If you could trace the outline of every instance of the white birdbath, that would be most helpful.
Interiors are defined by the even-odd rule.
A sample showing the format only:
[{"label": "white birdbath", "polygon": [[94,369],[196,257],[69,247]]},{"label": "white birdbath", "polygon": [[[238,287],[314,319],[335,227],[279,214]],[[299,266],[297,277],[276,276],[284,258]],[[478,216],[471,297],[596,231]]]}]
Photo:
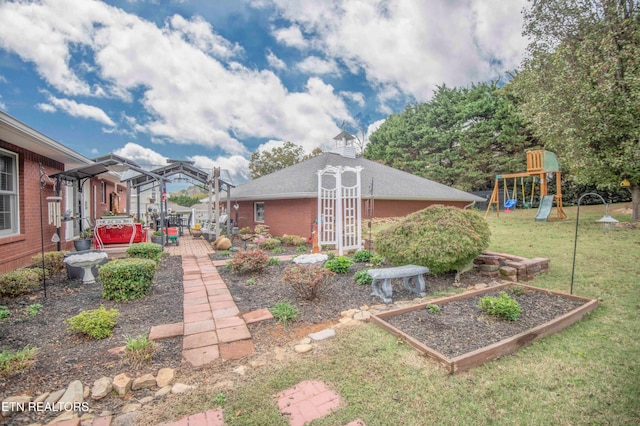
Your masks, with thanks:
[{"label": "white birdbath", "polygon": [[83,284],[91,284],[95,283],[95,277],[92,272],[92,267],[102,263],[107,257],[107,252],[91,252],[89,253],[72,255],[65,258],[63,261],[73,267],[83,268],[84,272],[83,277]]}]

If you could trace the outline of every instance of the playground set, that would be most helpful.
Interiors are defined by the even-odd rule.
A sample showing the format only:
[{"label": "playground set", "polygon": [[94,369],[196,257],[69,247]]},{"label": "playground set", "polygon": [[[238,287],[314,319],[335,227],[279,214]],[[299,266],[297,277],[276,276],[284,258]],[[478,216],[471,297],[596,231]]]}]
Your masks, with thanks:
[{"label": "playground set", "polygon": [[[504,211],[509,212],[517,205],[518,201],[516,187],[518,178],[520,178],[522,194],[522,207],[530,208],[533,201],[535,189],[535,182],[539,180],[540,192],[540,201],[537,213],[535,217],[535,221],[564,220],[568,218],[562,207],[561,174],[558,159],[554,153],[546,150],[531,150],[526,152],[527,172],[496,175],[494,187],[485,215],[487,217],[492,206],[495,205],[495,210],[499,217],[500,205],[500,181],[503,180],[504,206]],[[530,198],[527,202],[523,180],[529,176],[533,179]],[[555,172],[556,194],[548,195],[548,176],[552,177]],[[507,179],[513,179],[513,189],[511,193],[508,188]],[[556,206],[556,213],[555,218],[550,218],[554,202]]]}]

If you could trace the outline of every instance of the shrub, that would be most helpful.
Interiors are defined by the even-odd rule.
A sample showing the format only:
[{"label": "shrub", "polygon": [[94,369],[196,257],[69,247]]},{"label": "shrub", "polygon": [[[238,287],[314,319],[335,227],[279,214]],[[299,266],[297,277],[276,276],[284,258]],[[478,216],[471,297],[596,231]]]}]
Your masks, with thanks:
[{"label": "shrub", "polygon": [[280,254],[284,252],[284,249],[281,247],[277,247],[272,250],[272,254]]},{"label": "shrub", "polygon": [[300,313],[297,307],[289,302],[283,300],[276,303],[270,310],[273,316],[279,321],[283,323],[283,327],[286,327],[287,323],[292,320],[296,318]]},{"label": "shrub", "polygon": [[320,265],[293,265],[286,268],[283,277],[283,281],[291,286],[299,297],[306,300],[313,300],[319,293],[323,284],[326,284],[329,279],[336,274]]},{"label": "shrub", "polygon": [[142,243],[136,243],[131,245],[126,251],[127,257],[132,258],[150,259],[155,261],[159,261],[164,254],[163,249],[160,245],[153,243],[144,242]]},{"label": "shrub", "polygon": [[262,270],[269,262],[269,256],[264,251],[257,249],[252,249],[254,250],[242,251],[234,253],[230,262],[230,269],[234,272],[238,273],[257,272]]},{"label": "shrub", "polygon": [[282,263],[280,259],[276,257],[270,257],[268,263],[269,266],[278,266]]},{"label": "shrub", "polygon": [[307,246],[305,245],[300,245],[296,247],[296,252],[299,253],[306,253],[307,251]]},{"label": "shrub", "polygon": [[327,255],[327,260],[332,260],[336,257],[335,253],[332,252],[328,252]]},{"label": "shrub", "polygon": [[118,310],[114,309],[107,310],[102,306],[98,309],[84,311],[75,316],[65,320],[69,331],[77,332],[91,337],[95,339],[102,339],[112,336],[112,330],[116,324],[116,318],[119,314]]},{"label": "shrub", "polygon": [[354,263],[352,259],[346,256],[337,256],[332,259],[325,262],[324,267],[330,270],[335,273],[346,274],[348,271],[350,266]]},{"label": "shrub", "polygon": [[394,265],[415,264],[429,267],[431,273],[436,275],[459,268],[470,263],[483,250],[489,246],[490,231],[487,222],[476,212],[446,206],[436,205],[411,214],[396,224],[380,232],[375,241],[375,250]]},{"label": "shrub", "polygon": [[253,232],[252,228],[247,226],[242,228],[238,230],[239,235],[248,235],[253,234]]},{"label": "shrub", "polygon": [[479,302],[479,307],[486,313],[506,319],[510,321],[514,321],[518,319],[522,309],[518,302],[510,297],[506,292],[501,291],[499,297],[487,296],[482,297]]},{"label": "shrub", "polygon": [[286,234],[281,237],[283,243],[287,246],[301,246],[301,245],[306,247],[307,241],[307,239],[303,237],[295,235],[286,235]]},{"label": "shrub", "polygon": [[0,377],[4,376],[5,377],[27,368],[34,362],[38,348],[27,345],[22,349],[17,351],[3,350],[0,354]]},{"label": "shrub", "polygon": [[377,254],[373,254],[370,260],[370,263],[375,266],[382,266],[385,260],[385,258],[384,257]]},{"label": "shrub", "polygon": [[34,268],[23,268],[0,275],[0,297],[15,297],[24,294],[30,293],[37,289],[43,277],[43,273],[42,269]]},{"label": "shrub", "polygon": [[369,271],[367,270],[360,270],[355,273],[353,277],[357,284],[362,285],[368,285],[372,283],[373,279],[367,272]]},{"label": "shrub", "polygon": [[[44,266],[49,274],[61,271],[65,269],[64,256],[67,252],[52,251],[54,252],[46,252],[44,255]],[[35,267],[42,267],[43,261],[43,257],[41,253],[32,257],[32,262]]]},{"label": "shrub", "polygon": [[105,299],[120,301],[134,300],[148,294],[151,288],[156,268],[156,262],[149,259],[128,258],[126,259],[118,259],[111,261],[99,268],[98,275],[103,288],[102,295]]},{"label": "shrub", "polygon": [[124,356],[125,360],[132,366],[137,367],[145,363],[149,363],[156,348],[155,342],[149,340],[147,336],[141,335],[136,338],[125,336],[127,342],[125,347]]},{"label": "shrub", "polygon": [[355,252],[353,256],[353,260],[356,262],[369,262],[372,256],[372,253],[368,250],[360,250]]},{"label": "shrub", "polygon": [[34,317],[38,315],[42,309],[43,305],[38,303],[37,303],[29,305],[25,308],[27,315],[31,317]]},{"label": "shrub", "polygon": [[262,241],[258,244],[260,249],[265,250],[273,250],[281,246],[281,241],[275,238],[267,238]]},{"label": "shrub", "polygon": [[2,305],[1,307],[0,305],[0,319],[4,319],[9,317],[11,314],[11,313],[7,306]]}]

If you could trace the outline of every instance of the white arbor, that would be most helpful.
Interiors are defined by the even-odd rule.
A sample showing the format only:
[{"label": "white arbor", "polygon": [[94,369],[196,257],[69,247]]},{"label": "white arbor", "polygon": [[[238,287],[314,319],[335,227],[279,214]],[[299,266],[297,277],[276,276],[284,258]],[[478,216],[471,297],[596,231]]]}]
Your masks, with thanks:
[{"label": "white arbor", "polygon": [[363,167],[343,167],[327,166],[322,170],[318,171],[318,242],[320,246],[327,245],[335,245],[340,255],[346,250],[359,250],[362,246],[361,219],[361,188],[360,173]]}]

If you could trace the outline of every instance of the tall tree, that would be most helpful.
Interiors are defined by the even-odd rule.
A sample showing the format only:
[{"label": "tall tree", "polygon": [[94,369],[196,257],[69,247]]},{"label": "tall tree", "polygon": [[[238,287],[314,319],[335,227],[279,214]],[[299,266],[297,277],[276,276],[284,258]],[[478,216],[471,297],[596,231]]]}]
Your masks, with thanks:
[{"label": "tall tree", "polygon": [[475,84],[468,88],[450,88],[444,85],[437,88],[432,99],[428,102],[408,106],[402,113],[391,115],[371,136],[365,151],[365,157],[466,191],[489,189],[496,174],[521,171],[526,168],[525,151],[534,142],[528,136],[522,120],[517,116],[509,94],[502,91],[496,82]]},{"label": "tall tree", "polygon": [[291,142],[286,142],[281,146],[276,147],[270,150],[254,151],[250,157],[249,168],[252,180],[305,160],[323,152],[320,148],[316,148],[309,154],[305,155],[302,147]]},{"label": "tall tree", "polygon": [[520,110],[544,145],[558,154],[576,182],[582,184],[593,184],[601,188],[616,187],[624,180],[630,182],[633,208],[633,221],[640,220],[640,10],[638,2],[633,0],[535,0],[525,12],[525,33],[530,40],[526,59],[511,84],[514,92],[520,99]]}]

